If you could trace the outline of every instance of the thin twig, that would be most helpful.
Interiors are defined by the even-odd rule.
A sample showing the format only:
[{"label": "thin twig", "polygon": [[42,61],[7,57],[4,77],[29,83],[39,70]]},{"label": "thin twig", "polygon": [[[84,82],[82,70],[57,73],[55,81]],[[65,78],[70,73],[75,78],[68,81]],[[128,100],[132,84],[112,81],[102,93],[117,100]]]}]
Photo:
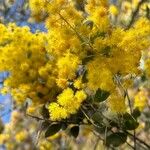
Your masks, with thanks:
[{"label": "thin twig", "polygon": [[[92,133],[100,139],[98,140],[102,140],[104,143],[104,139],[97,133],[93,130],[92,129]],[[109,147],[114,150],[116,149],[114,147],[110,145]]]},{"label": "thin twig", "polygon": [[65,123],[77,125],[90,125],[85,123],[82,122],[78,123],[71,121],[64,120],[58,121],[52,121],[48,119],[43,118],[36,116],[34,116],[30,114],[26,114],[26,115],[39,121],[39,120],[44,121],[46,121],[50,123]]},{"label": "thin twig", "polygon": [[142,4],[148,0],[141,0],[138,4],[135,10],[133,11],[130,22],[129,23],[126,28],[127,29],[128,29],[134,24],[135,20],[136,17]]},{"label": "thin twig", "polygon": [[88,42],[84,40],[84,39],[77,31],[64,17],[59,13],[58,13],[61,19],[64,20],[64,21],[76,34],[80,40],[86,43],[89,45],[92,50],[93,48],[90,42],[87,43]]},{"label": "thin twig", "polygon": [[99,128],[99,126],[94,123],[93,120],[90,119],[90,118],[85,112],[83,108],[80,108],[82,112],[89,122],[94,126]]},{"label": "thin twig", "polygon": [[133,146],[129,143],[126,141],[126,144],[132,148],[133,150],[134,148],[134,146]]},{"label": "thin twig", "polygon": [[64,20],[64,21],[76,34],[80,40],[84,41],[82,37],[81,36],[71,24],[59,13],[60,18],[63,20]]},{"label": "thin twig", "polygon": [[32,114],[26,114],[26,115],[35,119],[38,120],[48,121],[51,122],[50,120],[39,117],[31,115]]},{"label": "thin twig", "polygon": [[136,131],[135,128],[133,132],[135,133],[133,133],[134,139],[133,137],[134,141],[134,150],[136,150]]},{"label": "thin twig", "polygon": [[105,137],[104,142],[106,146],[107,140],[106,142],[107,138],[107,126],[105,129]]},{"label": "thin twig", "polygon": [[[129,143],[126,141],[125,143],[133,149],[134,149],[134,146],[133,146]],[[111,131],[112,133],[116,133],[112,130]],[[120,139],[123,140],[121,136],[120,135]],[[118,136],[119,136],[119,135],[118,134]]]},{"label": "thin twig", "polygon": [[[137,141],[138,141],[144,145],[148,148],[150,149],[150,145],[149,145],[137,137],[135,137]],[[125,131],[129,136],[134,137],[134,135],[133,135],[127,131]]]},{"label": "thin twig", "polygon": [[[119,79],[116,77],[116,79],[121,87],[122,87],[123,90],[125,95],[126,95],[128,102],[130,110],[130,111],[131,116],[133,113],[131,102],[128,92],[128,90],[124,88],[124,87]],[[136,137],[135,139],[136,135],[136,131],[134,128],[134,136],[133,134],[134,138],[134,150],[136,150]]]}]

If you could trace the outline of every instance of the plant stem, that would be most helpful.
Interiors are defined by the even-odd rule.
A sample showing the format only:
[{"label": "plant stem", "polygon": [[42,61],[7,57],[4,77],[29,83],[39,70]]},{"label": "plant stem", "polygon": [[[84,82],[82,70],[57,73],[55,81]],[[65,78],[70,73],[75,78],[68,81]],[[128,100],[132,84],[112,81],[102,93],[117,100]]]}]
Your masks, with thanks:
[{"label": "plant stem", "polygon": [[[137,137],[135,135],[136,140],[143,144],[145,146],[149,149],[150,149],[150,145],[149,145]],[[127,131],[125,131],[129,136],[134,137],[134,135],[133,135]]]},{"label": "plant stem", "polygon": [[142,4],[148,0],[141,0],[138,4],[135,10],[133,11],[131,19],[129,23],[126,28],[127,29],[128,29],[134,24],[135,20],[136,17]]}]

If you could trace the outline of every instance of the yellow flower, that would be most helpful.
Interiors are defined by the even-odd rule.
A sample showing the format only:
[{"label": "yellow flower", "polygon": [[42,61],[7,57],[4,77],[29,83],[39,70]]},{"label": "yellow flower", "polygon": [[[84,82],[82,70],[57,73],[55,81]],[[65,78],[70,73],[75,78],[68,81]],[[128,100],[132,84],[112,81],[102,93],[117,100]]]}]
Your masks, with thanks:
[{"label": "yellow flower", "polygon": [[20,67],[20,68],[22,71],[26,71],[29,70],[29,64],[27,63],[22,63]]},{"label": "yellow flower", "polygon": [[52,143],[50,141],[46,140],[40,140],[39,143],[39,150],[50,150],[54,147],[52,147]]},{"label": "yellow flower", "polygon": [[82,82],[82,78],[81,77],[77,79],[74,81],[74,86],[76,89],[80,89],[84,87],[84,84]]},{"label": "yellow flower", "polygon": [[9,88],[8,87],[4,87],[0,89],[0,93],[3,95],[4,95],[8,94],[9,90]]},{"label": "yellow flower", "polygon": [[121,95],[120,96],[118,92],[113,92],[110,96],[108,100],[108,106],[112,112],[119,113],[125,113],[126,109],[125,100]]},{"label": "yellow flower", "polygon": [[57,100],[60,105],[66,107],[64,106],[72,105],[72,102],[74,98],[74,93],[72,89],[68,88],[64,90],[57,98]]},{"label": "yellow flower", "polygon": [[25,95],[22,93],[16,92],[16,93],[12,95],[17,104],[22,104],[26,99],[26,95]]},{"label": "yellow flower", "polygon": [[147,100],[146,91],[140,91],[135,95],[134,100],[134,107],[137,107],[142,111],[147,104]]},{"label": "yellow flower", "polygon": [[60,78],[56,80],[57,86],[63,89],[67,88],[67,82],[68,84],[67,79]]},{"label": "yellow flower", "polygon": [[87,96],[83,90],[77,91],[74,96],[74,91],[72,89],[68,88],[64,90],[57,98],[57,103],[50,103],[49,108],[50,115],[52,120],[59,120],[69,118],[71,114],[75,114],[81,105],[81,103],[85,100]]},{"label": "yellow flower", "polygon": [[78,103],[82,103],[87,97],[86,93],[82,90],[78,91],[75,93],[75,98],[77,98]]},{"label": "yellow flower", "polygon": [[50,116],[51,120],[57,120],[66,119],[68,116],[67,112],[64,108],[60,106],[56,103],[51,103],[48,108],[50,113]]},{"label": "yellow flower", "polygon": [[107,9],[104,7],[100,6],[100,7],[95,8],[94,12],[90,15],[92,16],[89,16],[89,20],[93,21],[94,24],[98,27],[100,32],[107,32],[110,26],[110,21],[108,15],[108,9]]},{"label": "yellow flower", "polygon": [[[80,0],[75,3],[71,0],[30,0],[29,3],[32,15],[32,17],[39,21],[43,21],[46,25],[47,32],[40,32],[32,33],[29,27],[20,27],[12,23],[5,25],[0,24],[0,71],[6,71],[10,73],[4,82],[4,88],[1,92],[5,93],[10,92],[17,106],[24,103],[27,99],[31,99],[33,108],[31,107],[28,111],[33,111],[40,106],[49,103],[49,111],[52,120],[59,120],[69,118],[71,115],[76,113],[83,104],[82,102],[89,96],[98,89],[110,92],[109,103],[110,109],[115,112],[125,112],[125,107],[124,100],[115,90],[117,87],[114,81],[114,75],[119,74],[123,78],[128,75],[139,75],[139,64],[142,54],[142,52],[150,47],[149,36],[150,38],[150,21],[146,18],[142,17],[136,21],[130,29],[124,31],[124,28],[112,25],[110,14],[111,12],[114,16],[118,16],[118,9],[113,5],[109,6],[109,1],[105,0],[86,0],[85,11],[80,11],[75,4],[85,2]],[[123,1],[122,3],[120,16],[118,21],[122,23],[126,20],[128,20],[132,10],[132,2]],[[148,59],[145,62],[144,70],[148,77],[150,75],[150,63]],[[87,82],[82,84],[83,71],[86,71],[85,75]],[[84,88],[89,91],[88,95],[84,92]],[[92,58],[85,63],[84,64],[86,58]],[[127,86],[128,82],[127,80],[123,84]],[[141,103],[139,107],[143,107]],[[72,86],[76,87],[74,90]],[[125,17],[121,15],[126,15]]]},{"label": "yellow flower", "polygon": [[6,141],[7,143],[7,141],[10,137],[10,135],[8,134],[0,134],[0,144],[5,144]]},{"label": "yellow flower", "polygon": [[111,5],[109,8],[110,13],[115,16],[119,15],[118,14],[118,10],[116,6],[115,5]]},{"label": "yellow flower", "polygon": [[106,91],[110,91],[114,89],[113,76],[113,75],[109,69],[109,68],[106,67],[106,63],[105,65],[102,61],[101,63],[101,57],[100,59],[99,57],[94,60],[90,62],[89,63],[87,67],[88,71],[87,77],[88,81],[88,87],[93,90],[97,90],[98,88],[102,89]]},{"label": "yellow flower", "polygon": [[65,56],[59,59],[58,60],[57,64],[59,72],[59,78],[69,79],[73,79],[75,76],[75,74],[77,70],[78,66],[80,63],[80,61],[78,57],[77,56],[70,53],[67,53]]},{"label": "yellow flower", "polygon": [[49,74],[46,68],[45,67],[41,67],[38,72],[39,72],[39,75],[43,78],[47,78]]},{"label": "yellow flower", "polygon": [[36,112],[36,107],[34,106],[29,106],[27,109],[27,113],[31,114],[35,112]]},{"label": "yellow flower", "polygon": [[15,137],[16,141],[20,143],[21,142],[22,142],[27,139],[28,134],[26,130],[25,130],[18,132]]}]

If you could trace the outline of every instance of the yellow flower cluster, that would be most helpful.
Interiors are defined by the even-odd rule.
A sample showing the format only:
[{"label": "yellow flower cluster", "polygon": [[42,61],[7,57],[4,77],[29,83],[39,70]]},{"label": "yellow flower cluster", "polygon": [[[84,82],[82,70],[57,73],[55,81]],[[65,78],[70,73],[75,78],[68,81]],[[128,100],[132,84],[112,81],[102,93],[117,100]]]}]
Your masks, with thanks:
[{"label": "yellow flower cluster", "polygon": [[[120,112],[126,106],[121,99],[119,104],[117,96],[122,99],[119,94],[115,93],[117,86],[114,80],[114,75],[118,74],[124,77],[125,76],[131,74],[139,75],[139,64],[142,52],[150,46],[149,38],[150,32],[150,21],[145,18],[142,18],[137,21],[132,28],[125,30],[120,27],[113,27],[110,18],[110,10],[117,15],[117,10],[113,7],[109,7],[109,3],[105,0],[87,0],[84,10],[78,8],[73,0],[55,0],[51,1],[43,0],[29,0],[30,6],[33,16],[39,20],[44,20],[46,25],[47,31],[46,33],[40,32],[32,33],[28,27],[19,27],[13,24],[4,25],[0,24],[0,71],[8,71],[11,75],[4,81],[4,86],[3,93],[10,92],[12,96],[18,105],[22,105],[29,99],[33,102],[29,108],[37,108],[41,106],[41,104],[48,104],[50,115],[52,120],[59,120],[67,118],[72,114],[75,114],[87,96],[85,91],[95,91],[100,88],[101,89],[110,92],[111,96],[110,100],[113,104],[109,105],[112,110]],[[86,71],[87,82],[82,81]],[[117,107],[113,107],[116,102],[118,103]],[[86,59],[90,59],[89,60],[85,62]]]},{"label": "yellow flower cluster", "polygon": [[8,135],[10,134],[0,134],[0,144],[2,144],[6,143],[10,136]]},{"label": "yellow flower cluster", "polygon": [[111,5],[109,8],[110,13],[115,16],[117,16],[119,12],[118,13],[118,9],[115,5]]},{"label": "yellow flower cluster", "polygon": [[53,149],[53,147],[50,141],[44,140],[40,140],[39,145],[39,150],[49,150]]},{"label": "yellow flower cluster", "polygon": [[126,109],[125,100],[121,95],[120,96],[116,90],[114,93],[112,93],[108,101],[108,105],[112,112],[117,113],[122,113],[126,112]]},{"label": "yellow flower cluster", "polygon": [[[35,149],[35,147],[34,143],[36,139],[35,138],[34,134],[37,133],[37,126],[38,122],[34,122],[36,121],[29,119],[31,118],[26,118],[24,113],[14,110],[11,115],[11,118],[10,122],[5,125],[5,129],[4,129],[3,133],[0,134],[0,143],[1,145],[5,145],[5,148],[9,150],[21,149],[31,149],[29,150]],[[43,150],[49,150],[54,149],[56,148],[56,144],[54,147],[54,145],[51,141],[51,139],[45,139],[41,134],[38,144],[36,145],[36,149]],[[56,137],[56,134],[55,135]]]},{"label": "yellow flower cluster", "polygon": [[31,149],[33,148],[33,141],[31,137],[35,129],[35,123],[28,120],[27,119],[25,120],[24,114],[18,111],[13,111],[11,115],[11,119],[10,122],[5,125],[5,129],[4,129],[3,133],[0,134],[0,143],[1,145],[5,145],[6,149],[12,149],[10,150],[19,149],[24,149],[28,144],[28,148]]},{"label": "yellow flower cluster", "polygon": [[21,130],[23,131],[18,132],[15,137],[16,141],[21,143],[21,142],[25,141],[28,137],[28,134],[26,130]]},{"label": "yellow flower cluster", "polygon": [[74,95],[74,91],[72,89],[68,88],[64,90],[57,98],[57,103],[54,102],[49,105],[49,110],[51,115],[51,119],[54,120],[60,120],[60,118],[64,119],[68,118],[71,114],[75,114],[76,112],[79,108],[81,104],[86,98],[87,96],[83,90],[81,90],[77,91]]},{"label": "yellow flower cluster", "polygon": [[37,33],[35,34],[31,33],[29,28],[25,27],[17,27],[17,26],[13,24],[9,24],[7,27],[3,25],[1,25],[0,32],[2,36],[1,35],[0,42],[0,50],[1,54],[0,59],[0,65],[1,63],[0,70],[3,71],[9,71],[11,75],[10,76],[10,77],[6,79],[4,83],[5,89],[8,89],[16,102],[19,103],[23,103],[26,99],[27,97],[33,99],[33,101],[36,101],[40,103],[40,98],[38,95],[38,91],[43,97],[48,93],[49,89],[40,82],[37,80],[44,80],[44,77],[39,73],[42,67],[48,68],[48,73],[49,69],[51,69],[47,63],[46,53],[44,45],[45,45],[45,34],[41,33]]},{"label": "yellow flower cluster", "polygon": [[148,99],[147,92],[144,90],[139,91],[135,96],[134,99],[134,107],[138,107],[140,111],[141,109],[141,111],[146,107],[144,106],[148,105]]},{"label": "yellow flower cluster", "polygon": [[[110,12],[112,17],[117,17],[117,18],[114,23],[116,24],[116,22],[120,24],[120,23],[126,26],[127,25],[128,25],[132,18],[132,14],[137,10],[138,10],[138,14],[140,17],[144,17],[147,16],[148,12],[147,11],[150,7],[150,3],[149,1],[133,0],[127,1],[129,0],[118,0],[116,7],[115,5],[111,5],[110,8]],[[118,12],[119,10],[119,14]]]},{"label": "yellow flower cluster", "polygon": [[76,74],[76,70],[77,70],[80,63],[80,62],[79,58],[75,55],[68,53],[63,57],[59,58],[57,64],[56,64],[58,68],[59,71],[58,76],[57,85],[62,88],[68,87],[67,86],[67,82],[65,82],[66,84],[65,86],[64,81],[62,84],[62,81],[72,80],[75,79],[76,75],[75,72]]}]

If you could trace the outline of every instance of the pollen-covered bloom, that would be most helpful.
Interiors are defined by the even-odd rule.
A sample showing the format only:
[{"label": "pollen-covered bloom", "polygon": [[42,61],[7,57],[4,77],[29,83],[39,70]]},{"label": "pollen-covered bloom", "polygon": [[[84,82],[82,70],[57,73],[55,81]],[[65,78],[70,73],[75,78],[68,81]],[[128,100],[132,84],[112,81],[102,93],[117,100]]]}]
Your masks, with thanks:
[{"label": "pollen-covered bloom", "polygon": [[85,100],[87,96],[85,92],[82,90],[76,91],[75,95],[73,90],[69,88],[65,89],[57,98],[57,103],[52,103],[49,105],[49,109],[50,115],[52,120],[58,120],[65,119],[69,117],[70,117],[71,114],[75,114],[81,105],[81,103]]},{"label": "pollen-covered bloom", "polygon": [[135,95],[134,100],[134,107],[136,108],[137,107],[142,111],[148,103],[146,102],[148,102],[147,91],[146,90],[142,90],[140,91]]}]

